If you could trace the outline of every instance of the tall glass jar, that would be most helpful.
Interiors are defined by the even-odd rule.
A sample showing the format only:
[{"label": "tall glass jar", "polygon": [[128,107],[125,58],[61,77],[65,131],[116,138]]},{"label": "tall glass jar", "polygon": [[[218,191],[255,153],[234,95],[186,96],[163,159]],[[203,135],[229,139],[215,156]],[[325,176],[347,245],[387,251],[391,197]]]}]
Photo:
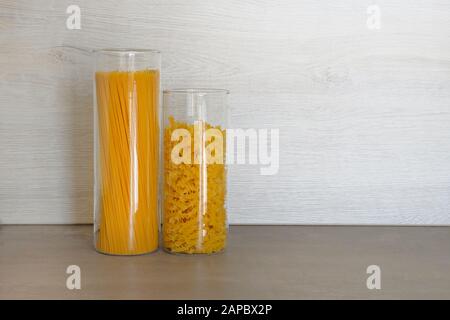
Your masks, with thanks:
[{"label": "tall glass jar", "polygon": [[163,247],[167,252],[188,254],[201,253],[211,254],[224,250],[226,246],[228,229],[226,208],[227,174],[225,157],[226,151],[226,128],[228,124],[227,105],[228,90],[219,89],[177,89],[164,91],[163,98],[163,123],[164,127],[163,138],[163,206]]},{"label": "tall glass jar", "polygon": [[158,248],[159,221],[158,216],[159,144],[160,134],[159,130],[160,80],[160,52],[152,50],[123,50],[108,49],[95,51],[94,110],[94,242],[96,250],[102,253],[117,255],[134,255],[152,252]]}]

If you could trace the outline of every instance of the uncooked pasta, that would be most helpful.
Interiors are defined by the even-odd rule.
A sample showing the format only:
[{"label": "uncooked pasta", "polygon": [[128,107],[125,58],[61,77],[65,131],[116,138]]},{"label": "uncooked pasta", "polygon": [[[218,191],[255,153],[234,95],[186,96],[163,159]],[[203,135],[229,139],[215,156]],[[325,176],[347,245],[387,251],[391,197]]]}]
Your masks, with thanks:
[{"label": "uncooked pasta", "polygon": [[[188,130],[192,139],[192,145],[194,145],[194,125],[176,121],[171,116],[169,122],[164,131],[164,180],[163,235],[164,249],[170,252],[191,254],[196,253],[215,253],[223,250],[226,246],[227,228],[225,203],[226,193],[226,170],[224,164],[216,163],[210,164],[205,162],[201,163],[174,163],[171,158],[171,152],[178,142],[171,139],[173,131],[177,129],[184,129]],[[220,130],[225,137],[225,130],[205,123],[204,129],[214,128]],[[191,157],[194,158],[195,148],[191,148]]]},{"label": "uncooked pasta", "polygon": [[159,131],[158,111],[159,91],[159,72],[155,70],[143,70],[141,71],[126,71],[96,72],[95,77],[97,103],[96,116],[97,126],[96,149],[96,166],[97,176],[96,187],[98,194],[96,198],[96,225],[95,244],[98,251],[109,254],[126,255],[142,254],[156,250],[158,246],[158,153]]}]

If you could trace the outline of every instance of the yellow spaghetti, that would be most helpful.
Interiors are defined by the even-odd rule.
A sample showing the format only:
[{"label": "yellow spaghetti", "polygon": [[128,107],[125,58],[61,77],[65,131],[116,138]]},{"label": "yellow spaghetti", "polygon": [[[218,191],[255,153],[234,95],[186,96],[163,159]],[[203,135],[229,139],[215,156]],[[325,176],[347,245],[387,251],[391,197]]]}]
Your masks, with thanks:
[{"label": "yellow spaghetti", "polygon": [[147,253],[156,250],[158,246],[158,173],[159,123],[158,119],[159,89],[159,72],[155,70],[144,70],[129,72],[114,71],[110,72],[97,72],[95,76],[97,104],[97,165],[96,225],[95,244],[97,250],[103,253],[119,255],[131,255]]},{"label": "yellow spaghetti", "polygon": [[[171,158],[171,152],[178,141],[171,141],[172,132],[177,129],[185,129],[190,132],[190,136],[194,138],[194,125],[176,121],[171,117],[168,125],[164,131],[164,196],[163,235],[164,249],[170,252],[191,254],[198,253],[215,253],[223,250],[226,246],[227,228],[225,203],[226,191],[226,170],[224,164],[175,164]],[[191,148],[191,160],[194,156],[195,149]],[[215,128],[210,125],[206,124],[204,129]],[[225,138],[225,131],[218,127],[214,127],[221,130]]]}]

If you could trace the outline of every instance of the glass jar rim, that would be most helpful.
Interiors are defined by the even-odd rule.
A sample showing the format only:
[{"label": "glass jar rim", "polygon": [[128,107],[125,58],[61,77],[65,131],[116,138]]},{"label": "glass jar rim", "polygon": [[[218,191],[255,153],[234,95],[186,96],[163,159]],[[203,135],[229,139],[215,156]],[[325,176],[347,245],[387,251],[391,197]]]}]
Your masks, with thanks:
[{"label": "glass jar rim", "polygon": [[231,92],[230,91],[226,89],[214,88],[175,88],[173,89],[167,89],[162,92],[165,94],[228,94]]},{"label": "glass jar rim", "polygon": [[158,54],[162,53],[158,50],[151,49],[133,48],[104,48],[100,49],[97,49],[93,50],[94,53],[114,55],[127,55],[134,54],[132,55],[141,54],[147,54],[149,53]]}]

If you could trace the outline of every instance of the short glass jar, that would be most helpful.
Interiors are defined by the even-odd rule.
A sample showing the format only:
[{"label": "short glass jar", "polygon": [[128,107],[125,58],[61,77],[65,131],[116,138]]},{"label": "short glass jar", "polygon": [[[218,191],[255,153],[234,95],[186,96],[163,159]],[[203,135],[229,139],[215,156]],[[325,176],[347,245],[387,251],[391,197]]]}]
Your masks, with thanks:
[{"label": "short glass jar", "polygon": [[222,251],[226,248],[228,230],[226,201],[227,195],[226,138],[226,128],[228,124],[228,111],[227,100],[229,92],[223,89],[177,89],[164,91],[163,96],[163,150],[162,201],[163,247],[167,252],[174,253],[194,254],[198,253],[209,254]]}]

